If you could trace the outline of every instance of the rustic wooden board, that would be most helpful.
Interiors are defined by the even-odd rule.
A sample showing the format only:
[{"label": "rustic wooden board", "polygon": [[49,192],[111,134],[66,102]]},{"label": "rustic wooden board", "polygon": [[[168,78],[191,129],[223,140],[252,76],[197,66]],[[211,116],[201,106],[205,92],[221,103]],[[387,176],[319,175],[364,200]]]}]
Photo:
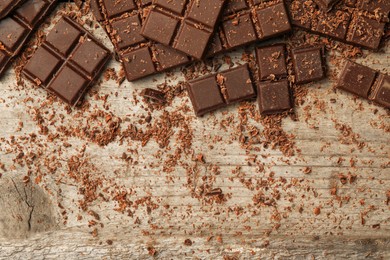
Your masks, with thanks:
[{"label": "rustic wooden board", "polygon": [[[160,75],[134,83],[124,82],[119,86],[114,80],[104,81],[93,89],[85,102],[91,106],[69,112],[64,104],[49,97],[44,91],[26,82],[25,86],[16,84],[15,71],[10,69],[0,86],[0,259],[85,259],[157,258],[244,259],[255,258],[390,259],[390,219],[389,208],[390,176],[390,126],[389,111],[331,88],[342,64],[335,62],[337,54],[332,51],[329,60],[331,78],[308,86],[304,104],[296,107],[297,121],[288,118],[282,119],[282,128],[295,143],[295,156],[287,157],[277,148],[265,148],[260,144],[255,144],[252,149],[243,149],[238,140],[237,129],[241,129],[239,110],[248,115],[245,104],[233,106],[200,119],[194,117],[186,92],[174,98],[172,104],[152,112],[152,124],[164,121],[164,113],[169,111],[171,127],[167,136],[169,144],[163,148],[153,137],[145,146],[129,137],[120,138],[114,135],[104,147],[98,145],[92,131],[106,129],[110,123],[120,118],[120,131],[124,131],[132,124],[141,129],[148,128],[138,120],[148,114],[147,104],[137,96],[143,88],[157,86],[163,83],[174,85],[185,78],[179,68],[172,76]],[[389,43],[380,53],[366,52],[367,57],[356,60],[373,68],[389,73],[390,61]],[[204,195],[203,190],[220,187],[225,197],[223,202]],[[98,196],[87,203],[84,211],[78,202],[85,200],[82,189],[89,189]],[[122,204],[124,212],[119,212],[118,190],[128,193],[127,204]],[[251,117],[244,127],[253,126],[263,133],[265,125]],[[101,28],[93,29],[94,34],[112,49],[108,40]],[[182,156],[169,172],[163,162],[171,161],[175,153]],[[192,132],[192,146],[184,146],[180,138]],[[230,54],[234,61],[239,61],[243,50]],[[120,64],[112,60],[108,67],[119,71]],[[72,136],[66,135],[64,129],[79,131]],[[154,131],[151,135],[163,137],[165,132]],[[203,154],[204,162],[196,159],[199,154]],[[179,115],[175,120],[172,116],[173,111]],[[221,64],[223,56],[215,60]]]}]

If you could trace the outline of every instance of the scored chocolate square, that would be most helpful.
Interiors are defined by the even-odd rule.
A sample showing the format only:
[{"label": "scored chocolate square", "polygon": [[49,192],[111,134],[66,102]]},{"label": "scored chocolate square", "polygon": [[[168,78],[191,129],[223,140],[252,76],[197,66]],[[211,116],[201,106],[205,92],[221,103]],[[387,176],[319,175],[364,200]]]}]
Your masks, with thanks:
[{"label": "scored chocolate square", "polygon": [[196,115],[199,116],[226,106],[226,105],[242,101],[253,98],[256,96],[253,86],[252,78],[250,74],[248,65],[246,64],[235,68],[229,69],[216,74],[211,75],[190,81],[187,88],[191,102],[192,102]]},{"label": "scored chocolate square", "polygon": [[207,56],[211,56],[259,41],[280,36],[291,31],[291,26],[287,10],[283,0],[267,1],[253,0],[231,0],[226,3],[225,11],[222,17],[219,30],[213,36]]},{"label": "scored chocolate square", "polygon": [[292,56],[293,65],[295,76],[295,84],[303,84],[315,81],[322,79],[326,77],[326,71],[325,56],[324,52],[325,50],[324,46],[311,46],[307,47],[301,47],[295,48],[291,50]]},{"label": "scored chocolate square", "polygon": [[[122,63],[124,68],[127,80],[132,81],[136,80],[182,65],[186,64],[192,60],[188,56],[181,52],[157,43],[142,36],[141,30],[146,18],[144,15],[151,11],[152,4],[152,0],[91,0],[94,6],[93,11],[94,15],[99,19],[114,45],[118,57]],[[167,20],[163,20],[163,23],[166,24]],[[168,1],[174,3],[179,2],[175,1]]]},{"label": "scored chocolate square", "polygon": [[277,114],[288,110],[292,108],[292,103],[291,92],[289,84],[290,84],[287,79],[283,79],[275,82],[271,81],[261,82],[258,87],[258,101],[260,113],[264,115]]},{"label": "scored chocolate square", "polygon": [[33,34],[34,30],[42,23],[44,19],[52,10],[57,2],[54,0],[29,0],[21,5],[8,16],[0,21],[0,73],[0,78],[12,61],[20,52],[28,40]]},{"label": "scored chocolate square", "polygon": [[275,80],[287,77],[288,75],[287,67],[286,62],[287,57],[286,56],[286,44],[274,44],[276,45],[266,46],[256,48],[257,63],[259,71],[260,80]]},{"label": "scored chocolate square", "polygon": [[376,71],[370,68],[356,63],[348,60],[345,65],[342,71],[338,82],[337,87],[341,89],[367,99],[369,95],[372,86],[373,86],[377,73]]},{"label": "scored chocolate square", "polygon": [[210,40],[214,33],[217,22],[226,0],[201,1],[197,0],[154,0],[152,8],[143,25],[141,33],[145,37],[173,48],[189,55],[200,60],[204,55],[205,51]]},{"label": "scored chocolate square", "polygon": [[318,4],[318,6],[324,10],[324,11],[328,11],[331,10],[331,9],[336,3],[340,1],[341,0],[314,0],[314,2]]},{"label": "scored chocolate square", "polygon": [[64,16],[58,22],[46,37],[46,39],[33,55],[24,68],[22,72],[25,77],[46,89],[71,105],[75,105],[83,96],[88,88],[94,84],[110,58],[110,52],[101,44],[86,30],[80,25],[68,17]]},{"label": "scored chocolate square", "polygon": [[380,74],[377,79],[372,89],[372,92],[370,96],[370,100],[372,100],[377,103],[387,108],[390,108],[390,76],[385,74]]},{"label": "scored chocolate square", "polygon": [[2,19],[8,15],[8,14],[22,3],[26,0],[0,0],[0,19]]}]

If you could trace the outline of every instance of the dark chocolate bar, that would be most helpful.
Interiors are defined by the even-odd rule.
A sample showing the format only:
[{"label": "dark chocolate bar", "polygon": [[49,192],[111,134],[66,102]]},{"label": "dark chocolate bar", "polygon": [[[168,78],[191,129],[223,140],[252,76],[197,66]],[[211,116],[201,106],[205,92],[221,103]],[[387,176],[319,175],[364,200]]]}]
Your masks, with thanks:
[{"label": "dark chocolate bar", "polygon": [[287,78],[288,75],[286,59],[287,61],[286,44],[275,44],[275,45],[260,47],[256,48],[257,66],[258,64],[259,76],[260,80],[277,80],[283,78]]},{"label": "dark chocolate bar", "polygon": [[173,0],[154,0],[153,5],[143,25],[141,33],[145,37],[165,45],[171,47],[197,59],[202,59],[209,42],[213,35],[219,18],[226,0]]},{"label": "dark chocolate bar", "polygon": [[24,45],[31,37],[35,29],[39,27],[39,26],[49,14],[57,2],[56,0],[29,0],[14,11],[12,15],[0,21],[0,78],[11,63],[13,58],[20,52]]},{"label": "dark chocolate bar", "polygon": [[59,97],[70,105],[75,105],[83,96],[88,88],[93,85],[103,70],[105,65],[111,57],[110,51],[101,44],[86,30],[80,25],[68,17],[63,16],[50,32],[43,43],[36,51],[24,68],[22,72],[27,78]]},{"label": "dark chocolate bar", "polygon": [[151,0],[91,0],[91,5],[94,4],[99,8],[92,9],[95,17],[102,18],[101,22],[105,28],[114,46],[119,59],[123,64],[126,76],[129,81],[133,81],[151,75],[182,65],[186,64],[191,60],[188,56],[178,51],[171,48],[144,38],[141,34],[142,25],[145,20],[145,14],[150,11],[152,2]]},{"label": "dark chocolate bar", "polygon": [[276,114],[292,109],[292,97],[290,87],[290,82],[286,79],[275,81],[269,81],[261,82],[258,86],[258,101],[260,113],[264,115]]},{"label": "dark chocolate bar", "polygon": [[385,107],[390,108],[390,78],[387,74],[380,73],[366,66],[358,64],[354,62],[347,60],[345,65],[341,73],[337,86],[338,88],[356,95],[363,98],[371,100]]},{"label": "dark chocolate bar", "polygon": [[191,102],[192,102],[196,115],[200,116],[233,103],[253,98],[257,95],[254,90],[253,84],[248,65],[246,64],[241,66],[234,68],[215,74],[189,81],[187,88]]},{"label": "dark chocolate bar", "polygon": [[229,0],[226,5],[219,30],[215,34],[209,46],[209,50],[207,56],[211,56],[240,47],[253,43],[276,37],[287,33],[291,31],[291,26],[287,10],[283,0],[266,1],[256,0]]},{"label": "dark chocolate bar", "polygon": [[25,1],[26,0],[0,0],[0,20],[7,16],[9,13]]},{"label": "dark chocolate bar", "polygon": [[324,45],[320,46],[314,46],[293,48],[291,52],[292,59],[296,84],[303,84],[311,82],[320,80],[326,77],[325,50]]},{"label": "dark chocolate bar", "polygon": [[384,34],[385,27],[390,10],[390,0],[377,0],[373,1],[369,0],[349,1],[342,1],[334,6],[334,7],[329,13],[322,10],[315,4],[311,1],[301,0],[291,0],[288,6],[291,16],[293,25],[314,33],[353,45],[375,50],[379,48],[381,40]]}]

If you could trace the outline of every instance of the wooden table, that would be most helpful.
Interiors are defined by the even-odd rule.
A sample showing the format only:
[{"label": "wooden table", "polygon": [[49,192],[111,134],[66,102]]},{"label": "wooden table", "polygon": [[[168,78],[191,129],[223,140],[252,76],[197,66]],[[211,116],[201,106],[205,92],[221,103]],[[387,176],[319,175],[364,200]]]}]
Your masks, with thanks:
[{"label": "wooden table", "polygon": [[[297,121],[284,117],[281,128],[294,144],[294,156],[286,156],[276,147],[263,147],[262,143],[256,144],[249,150],[240,145],[238,132],[265,131],[264,121],[250,117],[248,106],[254,108],[255,103],[236,105],[199,119],[194,118],[186,92],[174,98],[171,104],[151,112],[151,124],[156,126],[145,146],[132,133],[130,125],[147,131],[145,120],[148,104],[140,98],[139,93],[144,87],[154,88],[166,81],[171,86],[184,79],[183,74],[177,69],[173,76],[159,75],[134,83],[124,82],[120,86],[113,80],[106,81],[93,88],[85,103],[91,106],[69,111],[63,103],[48,96],[45,91],[29,84],[17,86],[13,68],[1,81],[0,98],[0,259],[126,259],[130,258],[195,259],[309,258],[316,259],[390,259],[390,213],[389,209],[390,175],[390,126],[389,111],[332,88],[342,65],[336,60],[337,52],[331,51],[328,60],[331,78],[305,87],[309,93],[303,96],[304,103],[296,107]],[[367,57],[356,61],[387,73],[390,66],[389,43],[380,53],[367,52]],[[94,34],[112,49],[102,29],[93,29]],[[210,196],[206,193],[219,187],[224,196]],[[113,131],[105,140],[98,138],[102,130]],[[242,49],[230,55],[235,62],[240,60]],[[113,61],[107,67],[120,70],[120,63]],[[248,122],[241,127],[240,114],[248,116]],[[155,140],[154,136],[165,137],[167,143]],[[120,132],[128,134],[124,137],[117,136],[116,126]],[[166,169],[166,163],[172,163],[171,169]],[[108,145],[98,145],[97,140]]]}]

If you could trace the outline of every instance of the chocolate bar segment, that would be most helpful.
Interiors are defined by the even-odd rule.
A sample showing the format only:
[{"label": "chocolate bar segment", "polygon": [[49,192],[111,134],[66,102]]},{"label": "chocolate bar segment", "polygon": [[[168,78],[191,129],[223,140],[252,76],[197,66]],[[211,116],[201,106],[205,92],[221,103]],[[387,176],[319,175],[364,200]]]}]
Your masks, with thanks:
[{"label": "chocolate bar segment", "polygon": [[86,30],[80,25],[68,17],[63,16],[50,32],[43,43],[36,51],[24,68],[22,72],[25,77],[59,97],[72,106],[78,103],[85,93],[88,88],[94,84],[103,70],[105,65],[110,59],[110,52],[101,44]]},{"label": "chocolate bar segment", "polygon": [[286,52],[286,48],[285,44],[275,44],[275,45],[260,47],[256,48],[257,61],[259,72],[259,76],[260,80],[275,80],[288,77],[288,74],[286,62],[287,57]]},{"label": "chocolate bar segment", "polygon": [[370,99],[379,104],[387,108],[390,108],[390,75],[380,74],[377,79],[372,89],[372,95],[371,93]]},{"label": "chocolate bar segment", "polygon": [[0,20],[4,18],[13,10],[25,1],[26,0],[0,0]]},{"label": "chocolate bar segment", "polygon": [[317,5],[311,1],[301,0],[290,0],[288,6],[292,24],[305,30],[343,42],[368,49],[377,50],[379,47],[384,34],[386,24],[389,20],[390,5],[390,1],[386,0],[362,0],[356,1],[350,0],[342,1],[334,5],[334,7],[331,11],[327,12],[323,10]]},{"label": "chocolate bar segment", "polygon": [[216,25],[224,6],[225,0],[202,1],[196,0],[177,0],[173,1],[167,0],[155,0],[153,7],[143,25],[141,34],[150,39],[171,47],[197,59],[201,59],[203,57],[208,44],[215,30]]},{"label": "chocolate bar segment", "polygon": [[366,66],[364,66],[348,60],[345,65],[341,73],[338,83],[337,87],[346,91],[367,99],[369,95],[371,88],[373,85],[377,75],[376,71]]},{"label": "chocolate bar segment", "polygon": [[325,56],[324,52],[325,50],[324,46],[312,46],[308,47],[301,47],[292,49],[292,56],[293,66],[295,74],[295,84],[303,84],[315,81],[320,80],[326,77],[326,73]]},{"label": "chocolate bar segment", "polygon": [[235,68],[229,69],[220,73],[189,81],[187,89],[196,114],[197,116],[201,116],[205,114],[233,103],[253,98],[256,96],[253,86],[252,79],[247,64]]},{"label": "chocolate bar segment", "polygon": [[[152,1],[148,0],[90,0],[97,8],[92,9],[94,14],[106,30],[115,48],[118,57],[122,63],[125,71],[126,77],[129,81],[133,81],[182,65],[186,64],[192,59],[181,52],[157,43],[146,38],[141,35],[141,30],[142,26],[145,21],[145,15],[151,10]],[[171,3],[181,2],[176,0],[167,2]]]},{"label": "chocolate bar segment", "polygon": [[11,63],[14,57],[18,55],[24,45],[30,38],[35,30],[49,14],[54,7],[57,1],[53,0],[29,0],[13,12],[12,15],[0,21],[0,78]]},{"label": "chocolate bar segment", "polygon": [[280,36],[291,31],[291,25],[289,19],[288,13],[283,0],[266,1],[238,0],[228,0],[219,30],[215,33],[210,45],[210,49],[207,56],[211,56],[256,42]]},{"label": "chocolate bar segment", "polygon": [[258,101],[260,113],[264,115],[277,114],[291,109],[292,107],[291,92],[289,84],[290,84],[287,79],[283,79],[275,82],[271,81],[261,82],[258,87]]},{"label": "chocolate bar segment", "polygon": [[349,60],[347,60],[339,78],[337,86],[338,88],[346,91],[356,95],[360,97],[374,101],[374,102],[383,106],[386,108],[390,108],[390,76],[376,71],[366,66],[358,64]]}]

